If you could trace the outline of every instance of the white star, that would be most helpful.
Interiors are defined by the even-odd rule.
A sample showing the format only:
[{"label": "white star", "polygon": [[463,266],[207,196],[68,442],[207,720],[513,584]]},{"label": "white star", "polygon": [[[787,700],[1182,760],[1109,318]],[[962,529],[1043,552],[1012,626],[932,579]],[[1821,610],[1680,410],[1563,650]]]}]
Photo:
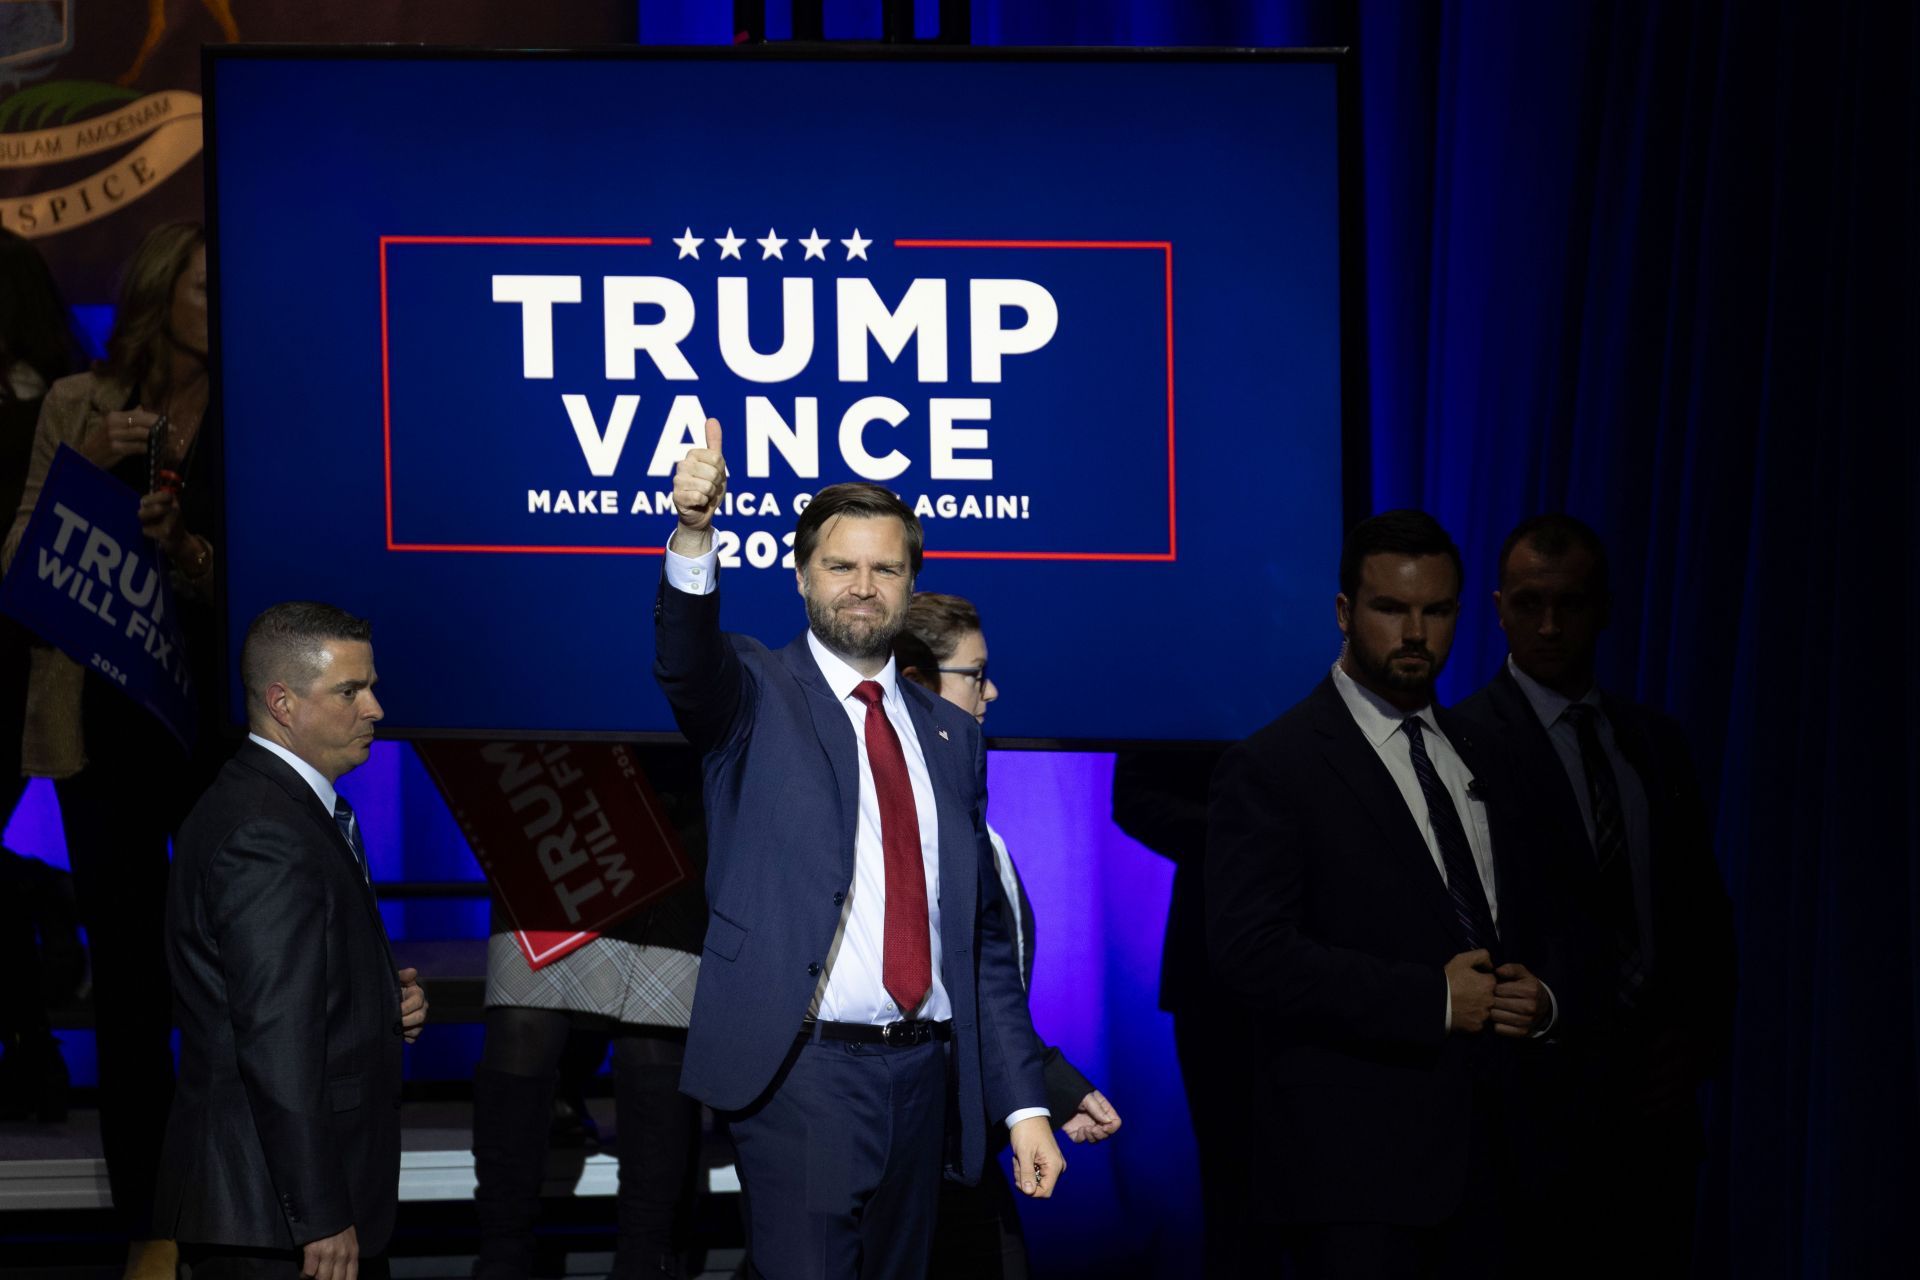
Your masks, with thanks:
[{"label": "white star", "polygon": [[862,237],[859,230],[855,227],[852,237],[840,240],[846,249],[846,260],[850,261],[857,257],[863,260],[867,260],[866,250],[873,241]]},{"label": "white star", "polygon": [[783,259],[782,248],[789,240],[777,236],[774,229],[770,228],[768,234],[755,242],[761,246],[763,253],[762,260],[773,259]]},{"label": "white star", "polygon": [[745,239],[735,236],[733,229],[729,227],[726,235],[715,239],[715,243],[721,248],[721,260],[731,257],[737,260],[741,258],[740,247],[745,243]]},{"label": "white star", "polygon": [[673,238],[672,242],[680,248],[679,259],[691,258],[698,259],[698,246],[704,242],[704,238],[694,236],[689,226],[682,237]]},{"label": "white star", "polygon": [[825,262],[824,249],[830,242],[827,238],[820,237],[817,227],[812,229],[810,237],[800,238],[799,243],[804,246],[806,252],[803,261],[817,258]]}]

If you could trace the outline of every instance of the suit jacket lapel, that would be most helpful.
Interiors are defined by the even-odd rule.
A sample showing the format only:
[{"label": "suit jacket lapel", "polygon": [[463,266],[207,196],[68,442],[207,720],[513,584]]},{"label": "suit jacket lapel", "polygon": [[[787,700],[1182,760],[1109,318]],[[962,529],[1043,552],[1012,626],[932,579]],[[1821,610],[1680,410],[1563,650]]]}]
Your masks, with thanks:
[{"label": "suit jacket lapel", "polygon": [[250,741],[242,745],[237,758],[278,785],[301,810],[319,827],[321,839],[344,860],[387,956],[389,970],[395,970],[390,944],[376,898],[371,888],[369,867],[365,872],[333,816],[328,812],[308,783],[279,757]]},{"label": "suit jacket lapel", "polygon": [[[965,786],[961,786],[959,764],[960,747],[950,735],[942,737],[932,714],[932,695],[911,682],[901,682],[900,691],[922,751],[936,803],[939,838],[938,865],[943,933],[970,937],[974,929],[972,908],[956,913],[953,904],[971,904],[977,902],[977,877],[982,873],[969,847],[973,841],[971,802],[974,785],[971,759],[966,761]],[[968,886],[964,873],[971,867],[976,883]]]},{"label": "suit jacket lapel", "polygon": [[1323,738],[1323,755],[1328,764],[1355,795],[1405,873],[1451,938],[1459,929],[1451,899],[1425,839],[1392,776],[1362,734],[1329,676],[1314,692],[1314,725]]},{"label": "suit jacket lapel", "polygon": [[1535,804],[1551,813],[1551,821],[1562,828],[1572,850],[1591,849],[1580,816],[1579,802],[1558,752],[1528,699],[1504,665],[1490,686],[1490,701],[1516,749],[1514,756],[1536,796]]},{"label": "suit jacket lapel", "polygon": [[[1489,755],[1490,746],[1481,742],[1467,722],[1457,714],[1436,704],[1434,708],[1436,720],[1482,794],[1495,872],[1495,902],[1505,902],[1509,888],[1523,881],[1511,860],[1521,855],[1519,833],[1509,823],[1511,799],[1499,795],[1504,786],[1510,788],[1516,784],[1510,779],[1503,779]],[[1550,744],[1543,744],[1548,756],[1557,761]],[[1462,822],[1471,821],[1470,814],[1461,813]]]},{"label": "suit jacket lapel", "polygon": [[327,813],[319,798],[305,780],[276,755],[249,741],[241,747],[238,759],[279,786],[289,798],[317,827],[321,838],[350,864],[356,879],[363,879],[358,863],[332,815]]},{"label": "suit jacket lapel", "polygon": [[843,850],[844,874],[851,882],[858,817],[859,795],[859,769],[858,744],[849,719],[817,666],[804,633],[779,652],[804,692],[819,744],[829,762],[840,801],[844,832],[839,847]]}]

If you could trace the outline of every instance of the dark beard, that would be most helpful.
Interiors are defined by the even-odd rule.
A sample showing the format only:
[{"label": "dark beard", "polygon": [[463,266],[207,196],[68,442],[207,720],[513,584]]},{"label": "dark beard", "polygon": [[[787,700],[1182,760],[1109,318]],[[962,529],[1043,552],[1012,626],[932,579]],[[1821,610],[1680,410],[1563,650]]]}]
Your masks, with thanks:
[{"label": "dark beard", "polygon": [[867,660],[886,657],[904,621],[904,610],[894,616],[878,619],[869,627],[849,622],[836,616],[828,605],[807,595],[805,601],[810,629],[828,648],[845,657],[857,660]]},{"label": "dark beard", "polygon": [[[1357,664],[1379,687],[1399,693],[1422,695],[1429,701],[1441,667],[1432,651],[1424,646],[1413,647],[1403,645],[1393,650],[1383,658],[1378,658],[1356,645],[1352,648]],[[1416,656],[1425,658],[1428,664],[1425,673],[1418,675],[1404,674],[1393,667],[1393,660],[1401,656]]]}]

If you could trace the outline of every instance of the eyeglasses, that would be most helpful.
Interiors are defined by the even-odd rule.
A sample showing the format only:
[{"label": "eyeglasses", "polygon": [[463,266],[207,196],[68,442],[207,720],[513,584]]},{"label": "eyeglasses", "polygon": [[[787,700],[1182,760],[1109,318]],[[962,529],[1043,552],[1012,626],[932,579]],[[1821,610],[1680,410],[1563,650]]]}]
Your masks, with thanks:
[{"label": "eyeglasses", "polygon": [[938,673],[962,675],[975,681],[976,685],[983,688],[988,678],[988,664],[984,663],[977,666],[969,667],[935,667]]}]

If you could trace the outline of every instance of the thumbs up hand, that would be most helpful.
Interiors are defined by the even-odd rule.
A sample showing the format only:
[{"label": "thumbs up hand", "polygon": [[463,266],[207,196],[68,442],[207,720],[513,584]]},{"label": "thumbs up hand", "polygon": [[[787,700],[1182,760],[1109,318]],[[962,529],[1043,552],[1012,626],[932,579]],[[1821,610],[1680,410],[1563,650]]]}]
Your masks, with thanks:
[{"label": "thumbs up hand", "polygon": [[674,537],[674,550],[685,555],[702,555],[711,547],[711,522],[725,495],[727,471],[722,454],[722,427],[716,419],[708,418],[705,424],[706,447],[692,449],[679,461],[674,472],[673,499],[678,513],[679,525]]}]

